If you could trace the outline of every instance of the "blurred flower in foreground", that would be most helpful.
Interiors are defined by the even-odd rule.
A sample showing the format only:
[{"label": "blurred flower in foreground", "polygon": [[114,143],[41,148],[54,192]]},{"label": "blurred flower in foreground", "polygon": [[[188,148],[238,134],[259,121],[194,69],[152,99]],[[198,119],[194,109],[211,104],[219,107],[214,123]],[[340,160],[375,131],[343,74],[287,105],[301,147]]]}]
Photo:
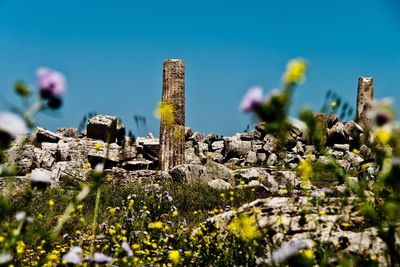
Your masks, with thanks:
[{"label": "blurred flower in foreground", "polygon": [[241,112],[250,112],[254,110],[255,108],[261,104],[264,96],[263,90],[261,87],[257,86],[255,87],[251,87],[247,92],[243,98],[240,104],[239,108]]},{"label": "blurred flower in foreground", "polygon": [[242,214],[238,217],[236,217],[232,220],[228,226],[228,230],[229,230],[234,234],[246,241],[248,241],[252,240],[261,236],[261,234],[258,228],[257,224],[256,219],[254,216],[250,216],[244,213],[245,214]]},{"label": "blurred flower in foreground", "polygon": [[304,249],[309,248],[309,243],[308,241],[303,239],[298,239],[300,240],[295,240],[288,243],[286,243],[280,248],[273,251],[271,257],[271,262],[276,265],[280,265],[281,264],[290,258],[299,254],[300,250]]},{"label": "blurred flower in foreground", "polygon": [[82,254],[83,252],[81,248],[79,247],[72,247],[69,252],[62,257],[62,260],[67,263],[74,264],[78,264],[82,262]]},{"label": "blurred flower in foreground", "polygon": [[28,128],[25,121],[19,116],[13,113],[9,112],[1,112],[0,115],[0,131],[4,132],[12,136],[12,137],[16,137],[25,134],[29,132]]},{"label": "blurred flower in foreground", "polygon": [[132,257],[133,256],[133,252],[129,245],[129,243],[125,241],[123,241],[121,246],[124,250],[126,253],[128,257]]},{"label": "blurred flower in foreground", "polygon": [[283,82],[286,84],[299,84],[304,82],[306,73],[308,68],[306,61],[302,59],[292,59],[294,60],[289,61],[286,68],[286,71],[283,76]]},{"label": "blurred flower in foreground", "polygon": [[180,252],[177,250],[174,250],[170,251],[168,255],[168,259],[174,264],[178,264],[179,263],[181,259]]},{"label": "blurred flower in foreground", "polygon": [[170,125],[174,124],[175,120],[174,115],[174,110],[173,105],[165,101],[161,101],[163,102],[158,103],[154,112],[154,116],[157,118],[162,120],[165,124]]},{"label": "blurred flower in foreground", "polygon": [[1,266],[6,264],[7,263],[12,261],[13,257],[12,258],[11,254],[5,253],[0,253],[0,264]]},{"label": "blurred flower in foreground", "polygon": [[93,260],[94,262],[103,263],[112,263],[114,261],[113,258],[106,255],[102,253],[97,252],[95,253],[94,254]]},{"label": "blurred flower in foreground", "polygon": [[382,145],[387,145],[390,140],[392,136],[392,131],[390,127],[377,127],[374,132],[377,139]]},{"label": "blurred flower in foreground", "polygon": [[301,160],[298,166],[298,170],[300,175],[301,181],[301,187],[304,189],[310,189],[311,187],[311,183],[309,179],[311,176],[313,171],[311,163],[307,160]]},{"label": "blurred flower in foreground", "polygon": [[41,93],[44,98],[59,97],[64,93],[66,89],[66,85],[65,76],[60,72],[56,71],[43,67],[42,67],[37,70],[37,77],[39,86],[41,90]]},{"label": "blurred flower in foreground", "polygon": [[390,123],[394,122],[395,118],[395,113],[393,109],[393,100],[390,98],[383,98],[385,99],[378,100],[374,100],[371,108],[367,115],[373,124],[374,127],[380,127]]},{"label": "blurred flower in foreground", "polygon": [[51,177],[48,173],[44,171],[39,169],[34,169],[31,174],[30,179],[32,186],[40,188],[46,188],[50,183]]}]

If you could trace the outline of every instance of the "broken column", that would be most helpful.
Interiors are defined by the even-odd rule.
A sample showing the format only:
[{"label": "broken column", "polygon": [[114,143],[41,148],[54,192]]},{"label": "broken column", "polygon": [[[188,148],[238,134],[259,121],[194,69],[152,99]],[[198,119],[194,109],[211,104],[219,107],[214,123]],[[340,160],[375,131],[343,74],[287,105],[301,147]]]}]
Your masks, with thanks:
[{"label": "broken column", "polygon": [[368,113],[371,108],[373,99],[373,78],[371,77],[360,77],[358,83],[357,105],[356,116],[356,121],[365,129],[367,129],[371,127],[371,122],[369,118]]},{"label": "broken column", "polygon": [[168,59],[164,61],[163,70],[163,78],[162,99],[162,103],[171,105],[173,109],[173,124],[161,116],[160,127],[160,150],[159,161],[161,170],[166,171],[171,169],[175,166],[184,163],[185,149],[185,73],[184,62],[179,59]]}]

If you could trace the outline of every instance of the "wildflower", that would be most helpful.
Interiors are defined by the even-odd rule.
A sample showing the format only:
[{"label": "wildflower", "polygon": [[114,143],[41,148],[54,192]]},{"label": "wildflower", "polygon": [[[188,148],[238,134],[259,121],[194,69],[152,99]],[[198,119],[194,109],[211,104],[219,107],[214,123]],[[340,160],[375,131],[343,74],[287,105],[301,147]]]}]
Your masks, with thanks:
[{"label": "wildflower", "polygon": [[65,76],[60,72],[52,70],[47,68],[42,67],[37,70],[37,77],[39,86],[41,90],[41,93],[42,97],[47,98],[52,98],[59,97],[65,92],[66,88],[66,83]]},{"label": "wildflower", "polygon": [[239,108],[241,112],[250,112],[252,111],[261,104],[264,96],[263,89],[258,86],[254,86],[256,87],[251,87],[244,96],[240,104]]},{"label": "wildflower", "polygon": [[116,234],[116,230],[114,228],[110,228],[109,230],[109,234],[112,235]]},{"label": "wildflower", "polygon": [[21,254],[24,253],[25,249],[25,245],[26,246],[24,242],[21,240],[17,242],[16,250],[17,254]]},{"label": "wildflower", "polygon": [[100,143],[96,143],[95,146],[95,150],[99,151],[101,148],[101,144]]},{"label": "wildflower", "polygon": [[308,67],[306,61],[302,59],[293,59],[287,64],[286,71],[283,76],[283,80],[285,84],[299,84],[305,81],[305,76]]},{"label": "wildflower", "polygon": [[159,119],[163,121],[166,125],[171,125],[175,123],[174,112],[174,110],[173,105],[165,101],[161,101],[157,106],[154,112],[154,116]]},{"label": "wildflower", "polygon": [[112,263],[114,261],[113,258],[106,255],[102,253],[96,252],[95,252],[92,260],[95,262],[100,263]]},{"label": "wildflower", "polygon": [[391,137],[391,130],[386,127],[380,127],[375,130],[375,135],[377,139],[381,144],[385,145],[390,141]]},{"label": "wildflower", "polygon": [[181,258],[180,252],[177,250],[173,250],[171,251],[170,251],[168,255],[168,259],[174,264],[176,265],[177,264],[180,262]]},{"label": "wildflower", "polygon": [[157,222],[150,223],[148,226],[149,229],[159,230],[163,228],[163,223],[160,221],[155,221]]},{"label": "wildflower", "polygon": [[178,210],[174,210],[172,213],[173,218],[174,217],[177,217],[179,214]]},{"label": "wildflower", "polygon": [[252,240],[261,236],[261,234],[257,226],[256,220],[254,216],[248,216],[248,215],[244,213],[239,216],[240,217],[235,217],[230,223],[228,226],[228,230],[229,230],[236,235],[242,238],[243,240],[248,241]]},{"label": "wildflower", "polygon": [[140,248],[140,244],[135,243],[135,244],[132,245],[132,249],[135,250],[141,249]]},{"label": "wildflower", "polygon": [[272,252],[271,260],[270,260],[272,264],[279,265],[281,264],[290,258],[294,256],[299,254],[300,250],[305,249],[309,247],[308,241],[303,239],[300,239],[292,241],[286,243],[280,248]]},{"label": "wildflower", "polygon": [[13,113],[9,112],[0,112],[0,131],[6,133],[12,137],[16,137],[28,133],[29,131],[25,121],[19,116]]},{"label": "wildflower", "polygon": [[337,105],[337,102],[336,101],[332,101],[331,104],[332,109],[336,109]]},{"label": "wildflower", "polygon": [[321,209],[320,211],[319,209],[319,215],[321,216],[325,215],[325,211]]},{"label": "wildflower", "polygon": [[108,210],[111,216],[114,216],[116,211],[116,209],[114,208],[109,208],[109,210]]},{"label": "wildflower", "polygon": [[46,188],[50,183],[51,177],[50,172],[46,170],[36,169],[34,170],[33,170],[30,176],[30,179],[32,186],[40,188]]},{"label": "wildflower", "polygon": [[308,259],[312,259],[314,258],[314,254],[313,250],[309,249],[307,249],[303,251],[303,256]]},{"label": "wildflower", "polygon": [[21,212],[17,212],[15,217],[18,222],[23,221],[21,220],[25,220],[26,216],[26,213],[23,211],[19,211]]},{"label": "wildflower", "polygon": [[352,152],[357,155],[359,154],[359,150],[354,148]]},{"label": "wildflower", "polygon": [[375,173],[375,169],[373,167],[369,167],[368,166],[367,171],[370,175],[374,175]]},{"label": "wildflower", "polygon": [[127,253],[128,257],[132,257],[133,256],[133,252],[131,248],[130,247],[128,242],[124,241],[125,242],[122,242],[121,246],[124,250]]},{"label": "wildflower", "polygon": [[54,200],[50,199],[48,202],[49,206],[52,207],[53,207],[55,203]]},{"label": "wildflower", "polygon": [[107,176],[106,179],[107,182],[112,182],[113,181],[113,177],[111,176]]},{"label": "wildflower", "polygon": [[12,261],[13,257],[12,258],[11,254],[5,253],[0,253],[0,264],[1,266],[4,265],[9,262]]},{"label": "wildflower", "polygon": [[240,182],[240,185],[244,185],[245,183],[242,179]]},{"label": "wildflower", "polygon": [[307,189],[311,188],[311,183],[309,179],[312,174],[312,166],[310,162],[306,160],[301,160],[299,164],[298,169],[300,173],[301,182],[301,186],[303,189]]}]

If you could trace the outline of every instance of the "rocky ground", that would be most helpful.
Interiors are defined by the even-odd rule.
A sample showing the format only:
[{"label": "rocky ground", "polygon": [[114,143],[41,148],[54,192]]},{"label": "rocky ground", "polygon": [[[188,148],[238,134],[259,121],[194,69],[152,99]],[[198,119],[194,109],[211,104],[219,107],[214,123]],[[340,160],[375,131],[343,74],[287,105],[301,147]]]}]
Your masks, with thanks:
[{"label": "rocky ground", "polygon": [[[83,134],[72,128],[59,128],[56,133],[38,127],[30,136],[14,141],[12,147],[6,152],[7,156],[18,168],[16,187],[20,190],[30,183],[27,174],[38,169],[47,172],[51,175],[51,186],[63,185],[72,187],[89,179],[89,170],[105,160],[104,170],[107,183],[123,185],[133,183],[154,183],[161,184],[167,180],[188,183],[201,181],[216,189],[229,189],[235,187],[249,187],[267,191],[271,198],[258,200],[247,204],[236,211],[229,211],[208,219],[208,222],[216,222],[223,230],[236,213],[256,213],[260,227],[267,228],[281,234],[275,234],[273,238],[278,239],[283,243],[298,239],[308,240],[311,247],[316,245],[312,237],[318,236],[321,241],[326,241],[346,252],[377,257],[381,265],[385,266],[385,244],[377,235],[377,229],[366,226],[356,207],[359,202],[356,197],[351,197],[339,176],[327,170],[326,175],[314,182],[306,197],[302,190],[297,168],[301,160],[306,159],[311,160],[315,166],[325,166],[328,161],[333,160],[350,176],[349,182],[358,183],[361,167],[370,162],[371,150],[365,145],[360,145],[360,141],[363,137],[363,130],[355,121],[341,122],[334,115],[328,118],[323,142],[328,146],[325,154],[319,153],[317,147],[310,145],[301,130],[294,127],[288,135],[284,150],[280,148],[275,137],[266,133],[263,124],[259,124],[250,132],[238,133],[234,136],[226,137],[211,134],[205,135],[187,128],[185,133],[186,143],[185,155],[187,163],[175,167],[167,173],[157,170],[158,163],[159,141],[150,134],[146,138],[140,137],[135,140],[126,136],[124,126],[113,116],[100,115],[90,119]],[[0,185],[4,185],[4,178],[0,178]],[[299,215],[298,210],[307,210]],[[349,196],[344,203],[343,196]]]}]

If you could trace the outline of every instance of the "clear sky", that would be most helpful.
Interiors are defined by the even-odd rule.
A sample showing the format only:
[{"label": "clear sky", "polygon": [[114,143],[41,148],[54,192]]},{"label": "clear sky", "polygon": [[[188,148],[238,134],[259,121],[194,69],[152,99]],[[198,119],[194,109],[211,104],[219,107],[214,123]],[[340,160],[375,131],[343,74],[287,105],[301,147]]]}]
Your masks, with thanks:
[{"label": "clear sky", "polygon": [[[152,116],[155,105],[161,99],[162,73],[162,64],[165,58],[183,58],[186,65],[186,124],[201,132],[230,135],[243,130],[251,120],[251,116],[239,113],[238,105],[244,93],[251,85],[262,85],[267,92],[280,86],[281,75],[288,60],[299,56],[308,59],[311,65],[306,83],[297,89],[292,110],[293,115],[305,104],[319,110],[327,89],[333,89],[351,103],[355,103],[357,80],[360,75],[374,76],[376,97],[392,96],[396,99],[400,99],[400,6],[397,0],[290,0],[271,1],[265,0],[231,1],[207,0],[200,1],[178,0],[113,1],[53,0],[27,1],[17,0],[0,0],[0,94],[16,104],[18,99],[11,94],[15,80],[22,79],[34,86],[36,67],[45,66],[64,72],[67,77],[69,86],[63,109],[55,116],[39,116],[39,124],[54,131],[58,127],[77,127],[84,114],[93,111],[119,116],[136,135],[145,135],[144,131],[138,133],[133,120],[133,115],[142,115],[147,118],[148,130],[158,136],[159,122]],[[8,108],[0,101],[0,110]]]}]

